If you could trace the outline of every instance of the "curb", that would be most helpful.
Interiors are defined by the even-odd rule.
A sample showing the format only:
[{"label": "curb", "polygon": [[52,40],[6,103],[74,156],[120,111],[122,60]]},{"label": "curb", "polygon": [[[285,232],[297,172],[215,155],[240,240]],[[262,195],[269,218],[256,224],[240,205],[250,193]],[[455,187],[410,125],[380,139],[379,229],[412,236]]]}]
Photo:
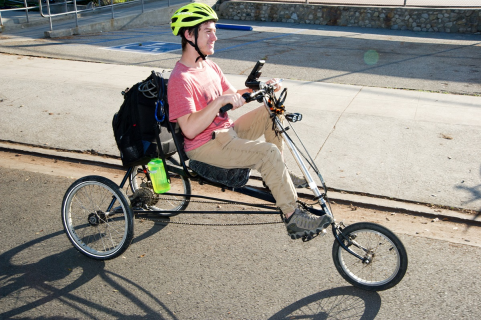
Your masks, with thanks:
[{"label": "curb", "polygon": [[426,203],[415,203],[399,199],[389,199],[373,196],[356,194],[338,190],[329,190],[329,199],[336,203],[349,205],[386,211],[394,211],[414,215],[429,217],[434,219],[437,218],[441,220],[446,219],[452,222],[457,221],[477,225],[481,225],[481,214],[473,215],[474,214],[462,213],[463,209],[457,208],[457,210],[453,210]]},{"label": "curb", "polygon": [[[329,189],[329,200],[335,203],[385,211],[395,211],[413,215],[424,216],[432,218],[445,219],[475,225],[481,225],[481,214],[476,215],[460,212],[464,209],[453,210],[437,207],[430,204],[422,203],[414,203],[399,199],[389,199],[373,196],[375,195],[363,195],[341,190],[335,190]],[[79,161],[79,160],[92,165],[99,165],[110,166],[116,169],[123,169],[122,163],[119,157],[115,157],[98,155],[87,152],[77,152],[70,150],[60,150],[29,145],[6,141],[0,141],[0,150],[4,150],[10,152],[23,152],[34,155]],[[305,197],[309,197],[313,195],[300,191],[299,195]]]}]

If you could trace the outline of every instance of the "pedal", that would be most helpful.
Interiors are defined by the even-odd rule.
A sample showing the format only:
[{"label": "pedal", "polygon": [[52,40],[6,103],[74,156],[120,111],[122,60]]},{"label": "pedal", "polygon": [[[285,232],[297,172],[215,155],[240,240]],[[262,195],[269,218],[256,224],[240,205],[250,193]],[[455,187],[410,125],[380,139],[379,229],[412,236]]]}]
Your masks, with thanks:
[{"label": "pedal", "polygon": [[320,234],[315,234],[313,235],[306,235],[302,237],[302,241],[305,242],[307,242],[313,239],[319,235]]},{"label": "pedal", "polygon": [[302,237],[302,241],[305,242],[309,241],[320,235],[321,236],[327,235],[325,234],[327,233],[326,229],[322,229],[321,231],[315,234],[311,235],[305,235]]}]

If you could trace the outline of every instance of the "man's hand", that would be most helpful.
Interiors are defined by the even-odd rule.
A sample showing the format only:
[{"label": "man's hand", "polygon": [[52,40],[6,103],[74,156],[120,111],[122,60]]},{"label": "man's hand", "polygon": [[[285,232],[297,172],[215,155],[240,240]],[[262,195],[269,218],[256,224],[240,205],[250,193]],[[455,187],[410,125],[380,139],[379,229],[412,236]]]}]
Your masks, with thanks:
[{"label": "man's hand", "polygon": [[230,92],[227,92],[223,95],[210,102],[206,107],[198,111],[187,114],[178,118],[177,120],[185,137],[189,139],[193,139],[210,125],[218,114],[221,107],[222,107],[228,104],[232,104],[234,109],[241,107],[246,102],[239,93],[234,93]]},{"label": "man's hand", "polygon": [[229,103],[233,105],[232,111],[242,106],[246,103],[245,99],[239,93],[235,93],[233,94],[225,94],[220,97],[224,100],[222,100],[222,106],[223,106]]},{"label": "man's hand", "polygon": [[279,82],[276,85],[275,90],[273,91],[277,92],[282,89],[282,83],[279,78],[274,78],[272,79],[271,79],[267,81],[266,80],[266,84],[270,84],[272,83]]}]

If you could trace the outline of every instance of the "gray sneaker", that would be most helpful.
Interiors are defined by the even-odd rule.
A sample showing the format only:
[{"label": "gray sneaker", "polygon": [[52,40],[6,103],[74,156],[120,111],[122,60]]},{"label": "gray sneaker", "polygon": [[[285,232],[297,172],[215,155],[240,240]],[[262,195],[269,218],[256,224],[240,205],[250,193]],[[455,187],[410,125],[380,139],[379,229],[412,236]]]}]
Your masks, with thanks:
[{"label": "gray sneaker", "polygon": [[294,173],[290,171],[289,170],[289,174],[292,181],[296,189],[297,188],[307,188],[308,186],[308,184],[304,177],[299,176]]},{"label": "gray sneaker", "polygon": [[293,214],[290,218],[285,220],[286,227],[288,232],[292,239],[296,239],[300,238],[304,236],[313,236],[319,233],[324,229],[328,227],[333,221],[331,217],[326,214],[321,216],[318,216],[305,211],[304,209],[297,208]]}]

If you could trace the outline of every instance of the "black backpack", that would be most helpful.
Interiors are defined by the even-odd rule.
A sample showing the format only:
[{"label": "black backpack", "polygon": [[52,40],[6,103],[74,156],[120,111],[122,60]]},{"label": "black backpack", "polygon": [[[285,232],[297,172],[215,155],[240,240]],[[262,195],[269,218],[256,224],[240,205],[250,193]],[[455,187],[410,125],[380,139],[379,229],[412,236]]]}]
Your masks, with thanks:
[{"label": "black backpack", "polygon": [[[153,158],[161,157],[168,158],[177,151],[168,124],[167,81],[159,72],[152,71],[151,75],[143,81],[136,84],[122,93],[124,96],[124,101],[119,110],[114,116],[112,123],[115,139],[121,156],[122,162],[125,167],[129,167],[137,165],[145,165]],[[157,150],[157,143],[161,143],[161,155]]]}]

